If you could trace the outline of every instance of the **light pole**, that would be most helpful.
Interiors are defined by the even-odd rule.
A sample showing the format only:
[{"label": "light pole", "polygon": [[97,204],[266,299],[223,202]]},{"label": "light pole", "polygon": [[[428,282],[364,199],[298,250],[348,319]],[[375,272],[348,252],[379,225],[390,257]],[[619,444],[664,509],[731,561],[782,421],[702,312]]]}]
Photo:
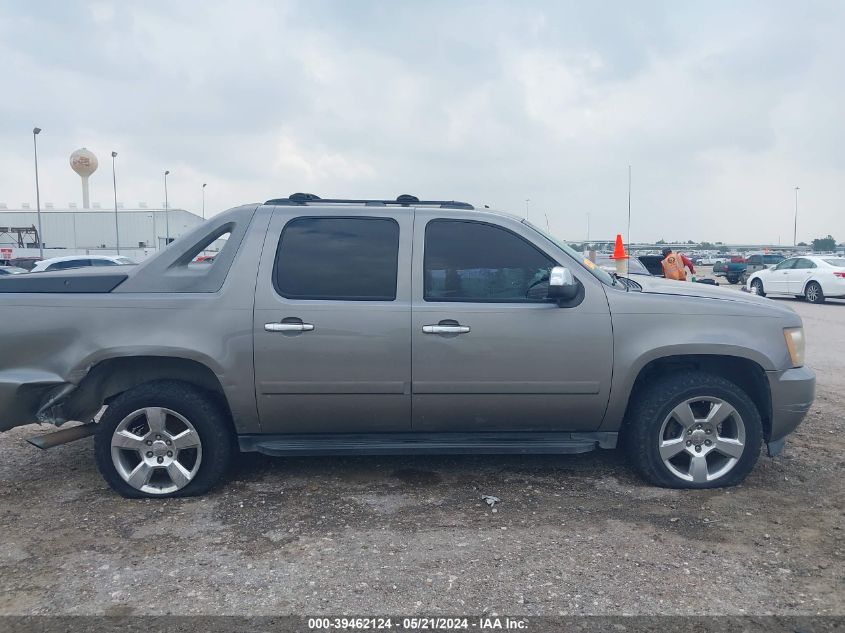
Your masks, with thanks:
[{"label": "light pole", "polygon": [[525,202],[526,206],[526,210],[525,215],[526,220],[530,219],[529,218],[529,208],[530,198],[526,198]]},{"label": "light pole", "polygon": [[164,173],[164,181],[165,203],[166,234],[166,246],[170,243],[169,223],[169,207],[168,202],[167,181],[167,177],[170,173],[168,169]]},{"label": "light pole", "polygon": [[795,188],[795,204],[794,227],[794,232],[793,247],[797,246],[797,227],[798,205],[798,194],[799,188],[797,185]]},{"label": "light pole", "polygon": [[115,160],[118,152],[112,151],[111,154],[112,159],[113,175],[114,204],[116,240],[116,249],[117,255],[120,255],[119,236],[118,215],[118,211],[116,189],[116,183]]},{"label": "light pole", "polygon": [[42,228],[40,202],[40,193],[38,172],[37,149],[37,144],[36,137],[41,132],[41,128],[34,127],[33,132],[34,155],[35,163],[36,196],[37,206],[38,239],[40,258],[44,259],[43,244],[44,244]]},{"label": "light pole", "polygon": [[205,218],[205,189],[207,185],[207,183],[203,183],[202,186],[202,215],[203,221]]},{"label": "light pole", "polygon": [[586,241],[589,242],[590,238],[590,212],[586,213],[587,227]]}]

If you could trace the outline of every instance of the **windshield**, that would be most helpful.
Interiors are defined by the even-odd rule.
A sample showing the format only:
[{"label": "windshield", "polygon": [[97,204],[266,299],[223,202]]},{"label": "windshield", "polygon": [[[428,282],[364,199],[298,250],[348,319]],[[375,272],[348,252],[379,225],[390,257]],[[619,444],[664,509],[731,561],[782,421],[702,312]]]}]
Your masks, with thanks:
[{"label": "windshield", "polygon": [[581,253],[572,248],[563,242],[559,241],[544,231],[527,220],[523,219],[522,223],[529,227],[553,245],[557,247],[565,252],[579,263],[589,272],[603,283],[609,286],[615,286],[616,282],[613,277],[590,260]]}]

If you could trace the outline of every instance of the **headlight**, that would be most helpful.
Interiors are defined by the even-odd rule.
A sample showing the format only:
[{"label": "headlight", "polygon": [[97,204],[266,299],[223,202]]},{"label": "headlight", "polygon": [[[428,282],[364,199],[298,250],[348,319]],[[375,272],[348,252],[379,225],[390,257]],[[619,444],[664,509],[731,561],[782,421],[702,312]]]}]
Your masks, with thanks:
[{"label": "headlight", "polygon": [[803,327],[792,327],[790,328],[784,328],[784,336],[793,367],[800,367],[804,365],[805,359],[805,339]]}]

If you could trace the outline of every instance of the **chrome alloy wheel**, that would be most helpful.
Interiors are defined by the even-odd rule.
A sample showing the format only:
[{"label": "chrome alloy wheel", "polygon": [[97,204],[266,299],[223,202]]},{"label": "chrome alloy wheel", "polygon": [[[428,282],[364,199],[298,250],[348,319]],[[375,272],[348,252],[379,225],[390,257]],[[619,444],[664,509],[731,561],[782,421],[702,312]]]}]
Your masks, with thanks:
[{"label": "chrome alloy wheel", "polygon": [[150,407],[133,411],[117,425],[111,439],[111,455],[114,466],[120,476],[132,487],[147,494],[168,494],[183,488],[191,482],[199,470],[202,456],[201,440],[194,426],[184,417],[173,410],[157,407]]},{"label": "chrome alloy wheel", "polygon": [[714,397],[695,397],[678,404],[663,421],[659,436],[659,453],[664,464],[671,473],[682,480],[697,483],[711,482],[724,476],[734,468],[744,452],[746,440],[745,424],[735,408],[724,400]]}]

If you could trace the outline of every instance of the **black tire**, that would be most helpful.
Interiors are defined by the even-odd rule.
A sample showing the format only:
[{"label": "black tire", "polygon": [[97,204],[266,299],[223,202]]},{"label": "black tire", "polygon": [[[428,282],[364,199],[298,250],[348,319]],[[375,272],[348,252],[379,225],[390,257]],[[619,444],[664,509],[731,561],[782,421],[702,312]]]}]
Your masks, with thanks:
[{"label": "black tire", "polygon": [[[761,417],[755,405],[746,393],[735,384],[721,377],[701,371],[689,370],[661,377],[653,381],[638,394],[630,405],[623,430],[623,446],[628,458],[636,470],[649,482],[662,487],[700,489],[733,486],[743,481],[753,468],[759,456],[763,437]],[[743,452],[733,467],[719,478],[704,482],[687,481],[674,474],[665,464],[659,453],[660,436],[663,424],[676,406],[694,397],[712,397],[721,399],[731,405],[741,417],[745,430],[745,442]]]},{"label": "black tire", "polygon": [[[98,424],[95,439],[95,455],[98,468],[106,482],[117,492],[126,498],[161,498],[194,496],[203,494],[213,487],[226,473],[230,465],[235,448],[235,437],[228,414],[217,397],[189,384],[175,381],[154,381],[136,387],[121,394],[111,402]],[[162,407],[175,412],[190,421],[199,437],[201,444],[201,460],[194,476],[185,486],[175,491],[166,493],[148,493],[135,488],[121,477],[112,459],[112,437],[119,424],[134,412],[149,407]]]},{"label": "black tire", "polygon": [[731,284],[733,285],[737,284],[739,280],[738,277],[731,275],[733,276],[726,276],[726,280]]},{"label": "black tire", "polygon": [[751,281],[751,286],[754,290],[755,294],[762,297],[766,297],[765,293],[763,283],[758,277]]},{"label": "black tire", "polygon": [[818,304],[824,303],[826,299],[821,287],[816,281],[811,281],[805,286],[804,296],[807,301],[811,303]]}]

